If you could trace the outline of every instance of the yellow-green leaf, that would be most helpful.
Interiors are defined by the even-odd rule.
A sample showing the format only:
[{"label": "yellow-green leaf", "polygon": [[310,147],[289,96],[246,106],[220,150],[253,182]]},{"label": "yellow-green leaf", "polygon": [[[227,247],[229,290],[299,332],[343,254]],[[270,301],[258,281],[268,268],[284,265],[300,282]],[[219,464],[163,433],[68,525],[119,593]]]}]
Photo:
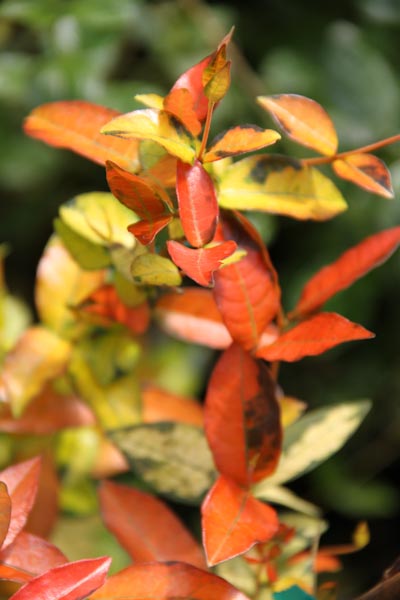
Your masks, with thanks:
[{"label": "yellow-green leaf", "polygon": [[99,244],[96,244],[77,233],[67,225],[60,219],[55,219],[54,224],[54,229],[63,242],[69,253],[78,264],[85,270],[95,270],[105,268],[109,266],[111,262],[111,258],[107,248]]},{"label": "yellow-green leaf", "polygon": [[217,71],[204,87],[204,93],[211,103],[215,103],[219,102],[226,94],[229,88],[230,84],[230,70],[231,64],[229,60],[218,72]]},{"label": "yellow-green leaf", "polygon": [[229,166],[220,176],[218,200],[220,205],[225,208],[241,210],[257,210],[265,212],[284,215],[299,219],[326,220],[344,211],[347,207],[345,200],[333,182],[316,169],[302,164],[297,161],[288,158],[277,156],[254,156],[246,158]]},{"label": "yellow-green leaf", "polygon": [[178,269],[174,263],[171,260],[156,254],[146,253],[137,257],[133,262],[131,266],[131,274],[135,283],[145,285],[155,285],[178,286],[180,285],[182,280]]},{"label": "yellow-green leaf", "polygon": [[157,94],[153,93],[147,94],[138,94],[134,96],[135,100],[141,103],[149,108],[157,109],[158,110],[162,110],[164,101],[163,97]]},{"label": "yellow-green leaf", "polygon": [[183,126],[174,121],[167,113],[150,108],[131,112],[116,118],[111,121],[102,129],[102,133],[129,139],[151,140],[161,145],[171,154],[181,159],[183,162],[192,163],[195,157],[195,140]]},{"label": "yellow-green leaf", "polygon": [[211,453],[209,449],[203,432],[201,428],[186,423],[170,422],[161,422],[116,430],[107,432],[113,442],[126,456],[134,471],[149,485],[158,493],[183,501],[191,503],[198,503],[214,482],[216,474]]}]

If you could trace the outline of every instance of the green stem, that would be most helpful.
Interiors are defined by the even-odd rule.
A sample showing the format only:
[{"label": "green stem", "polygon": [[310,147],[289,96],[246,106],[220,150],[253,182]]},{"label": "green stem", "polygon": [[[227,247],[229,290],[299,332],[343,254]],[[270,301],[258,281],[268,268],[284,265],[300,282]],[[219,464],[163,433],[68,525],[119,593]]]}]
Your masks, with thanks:
[{"label": "green stem", "polygon": [[210,101],[208,105],[208,109],[204,129],[202,140],[198,155],[197,157],[199,161],[201,161],[206,148],[207,143],[210,131],[212,116],[215,105],[215,103]]},{"label": "green stem", "polygon": [[310,166],[324,164],[328,164],[336,160],[341,159],[354,154],[359,153],[366,153],[370,152],[375,151],[383,147],[400,141],[400,133],[371,144],[355,149],[343,152],[329,156],[318,157],[312,158],[306,158],[301,160],[302,164]]}]

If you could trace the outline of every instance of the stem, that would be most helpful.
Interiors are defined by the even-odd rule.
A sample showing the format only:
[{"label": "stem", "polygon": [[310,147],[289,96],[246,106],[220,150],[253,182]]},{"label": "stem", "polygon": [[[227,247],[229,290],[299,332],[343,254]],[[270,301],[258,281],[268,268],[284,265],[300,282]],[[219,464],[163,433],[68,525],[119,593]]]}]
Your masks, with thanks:
[{"label": "stem", "polygon": [[201,161],[206,148],[207,143],[210,131],[212,116],[215,105],[215,103],[210,101],[208,105],[208,109],[204,129],[202,140],[199,152],[197,157],[199,161]]},{"label": "stem", "polygon": [[334,160],[341,159],[356,153],[365,153],[375,151],[383,147],[400,141],[400,133],[371,144],[355,149],[328,156],[301,159],[302,164],[307,165],[314,165],[327,164],[333,162]]}]

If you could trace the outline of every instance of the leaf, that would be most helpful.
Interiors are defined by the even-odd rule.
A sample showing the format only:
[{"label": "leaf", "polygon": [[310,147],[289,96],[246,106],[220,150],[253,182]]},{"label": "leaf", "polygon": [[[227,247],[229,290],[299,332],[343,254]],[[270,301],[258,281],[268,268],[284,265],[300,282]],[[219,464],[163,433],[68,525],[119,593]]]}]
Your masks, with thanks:
[{"label": "leaf", "polygon": [[154,240],[156,235],[169,224],[172,222],[173,216],[162,216],[158,217],[151,221],[142,220],[129,226],[128,230],[141,244],[146,245],[151,244]]},{"label": "leaf", "polygon": [[200,546],[167,505],[154,496],[127,486],[105,481],[101,485],[99,494],[102,517],[108,529],[115,535],[122,546],[135,562],[166,561],[182,561],[201,568],[206,568],[205,560]]},{"label": "leaf", "polygon": [[134,471],[149,485],[158,493],[182,501],[196,504],[211,486],[215,477],[215,472],[211,454],[207,445],[203,432],[200,428],[184,423],[163,422],[109,431],[108,435],[113,442],[126,456]]},{"label": "leaf", "polygon": [[204,86],[204,92],[210,102],[214,104],[220,102],[226,94],[230,86],[231,78],[230,79],[231,62],[229,61],[224,64],[222,68],[218,70]]},{"label": "leaf", "polygon": [[4,361],[0,377],[0,400],[9,404],[14,416],[20,416],[31,400],[44,388],[45,384],[61,374],[65,368],[70,357],[71,349],[70,344],[42,326],[38,325],[27,329],[19,339],[16,345],[7,355]]},{"label": "leaf", "polygon": [[201,404],[194,399],[171,393],[160,388],[150,385],[146,385],[142,391],[142,397],[143,423],[152,423],[166,421],[171,421],[191,424],[199,427],[203,427],[203,409]]},{"label": "leaf", "polygon": [[29,513],[33,506],[36,497],[38,486],[40,467],[40,458],[34,458],[11,466],[5,469],[0,472],[0,481],[6,485],[11,502],[11,517],[7,534],[2,546],[3,551],[13,542],[26,524]]},{"label": "leaf", "polygon": [[0,549],[3,545],[3,543],[6,538],[10,523],[11,515],[11,500],[7,488],[6,484],[0,480]]},{"label": "leaf", "polygon": [[65,564],[58,566],[31,580],[13,595],[13,600],[29,600],[43,598],[47,600],[81,600],[87,597],[104,583],[111,561],[109,557],[100,557],[102,558],[87,559]]},{"label": "leaf", "polygon": [[195,140],[185,128],[180,123],[175,121],[165,112],[150,108],[135,111],[119,116],[112,120],[103,127],[101,133],[116,136],[126,139],[151,140],[159,144],[169,153],[185,162],[192,163],[195,157]]},{"label": "leaf", "polygon": [[210,176],[199,161],[197,159],[193,165],[188,165],[178,160],[177,169],[177,175],[176,188],[179,210],[179,214],[184,232],[187,239],[191,245],[197,248],[201,247],[208,243],[213,239],[216,229],[218,217],[218,204],[214,184]]},{"label": "leaf", "polygon": [[194,100],[189,90],[185,88],[173,88],[164,99],[163,108],[167,113],[177,118],[193,136],[198,136],[201,131],[201,123],[196,114],[194,107]]},{"label": "leaf", "polygon": [[167,258],[156,254],[146,253],[137,257],[133,262],[131,266],[131,274],[135,283],[142,285],[177,286],[181,285],[181,277],[177,268],[173,262]]},{"label": "leaf", "polygon": [[383,161],[373,155],[364,153],[354,153],[344,158],[333,161],[332,166],[335,173],[342,178],[348,180],[362,188],[386,198],[393,198],[394,195],[392,186],[390,173]]},{"label": "leaf", "polygon": [[14,574],[10,572],[7,578],[16,581],[25,582],[36,575],[39,575],[50,569],[67,562],[65,555],[55,546],[49,542],[35,535],[22,531],[16,538],[13,543],[0,553],[0,578],[6,578],[2,570],[6,566],[15,570]]},{"label": "leaf", "polygon": [[276,122],[291,139],[303,145],[311,148],[322,154],[330,156],[336,153],[338,145],[338,140],[334,125],[323,107],[313,100],[300,95],[292,94],[282,94],[270,96],[261,96],[257,98],[258,103],[265,109],[270,112]]},{"label": "leaf", "polygon": [[231,345],[232,339],[222,320],[221,316],[211,291],[195,287],[185,287],[178,293],[172,293],[164,294],[157,302],[155,309],[155,316],[161,328],[169,334],[190,343],[201,344],[212,348],[223,349]]},{"label": "leaf", "polygon": [[[322,462],[339,450],[359,426],[370,409],[370,401],[363,400],[358,402],[344,403],[316,409],[307,413],[300,419],[285,430],[282,454],[278,468],[272,476],[266,480],[269,485],[281,484],[296,478],[315,468]],[[258,494],[258,489],[262,489],[263,481],[253,488],[253,493]]]},{"label": "leaf", "polygon": [[138,152],[139,143],[135,140],[130,141],[108,138],[100,133],[101,127],[117,116],[119,112],[85,101],[73,100],[45,104],[34,109],[24,122],[24,132],[53,146],[69,149],[99,164],[104,164],[108,160],[112,160],[121,166],[131,171],[139,169]]},{"label": "leaf", "polygon": [[271,484],[270,485],[268,477],[266,479],[252,487],[252,492],[255,497],[263,500],[289,508],[297,512],[305,514],[314,517],[321,515],[321,510],[315,505],[301,498],[285,487]]},{"label": "leaf", "polygon": [[374,334],[361,326],[350,321],[335,313],[321,313],[307,319],[283,334],[272,344],[259,348],[256,352],[257,357],[270,361],[282,360],[289,362],[297,361],[306,356],[312,356],[320,354],[344,342],[372,338]]},{"label": "leaf", "polygon": [[92,595],[91,600],[143,600],[144,598],[154,600],[248,600],[247,597],[223,579],[213,574],[184,563],[174,562],[172,563],[158,563],[138,564],[131,566],[116,574],[111,576],[103,586]]},{"label": "leaf", "polygon": [[185,274],[200,285],[207,287],[213,285],[214,272],[220,268],[223,260],[232,254],[236,249],[236,243],[232,241],[223,242],[213,246],[193,249],[185,246],[171,239],[167,244],[168,251],[172,259],[177,266],[183,270]]},{"label": "leaf", "polygon": [[338,292],[348,287],[358,279],[388,259],[397,248],[400,243],[400,226],[396,226],[368,237],[342,254],[337,260],[323,268],[308,281],[301,294],[300,299],[290,317],[304,316],[317,310],[330,298]]},{"label": "leaf", "polygon": [[261,362],[255,360],[237,344],[233,344],[221,356],[215,366],[208,384],[205,405],[205,431],[218,471],[239,485],[247,487],[252,483],[264,478],[275,470],[279,460],[282,437],[279,406],[276,396],[275,384],[267,367]]},{"label": "leaf", "polygon": [[296,585],[281,591],[273,593],[273,600],[315,600],[313,596],[310,595],[298,586]]},{"label": "leaf", "polygon": [[255,544],[270,540],[277,531],[278,527],[278,519],[275,510],[252,497],[250,492],[244,490],[228,478],[220,476],[204,500],[202,507],[202,519],[203,541],[208,564],[211,566],[245,552]]},{"label": "leaf", "polygon": [[260,155],[245,158],[227,167],[220,177],[218,200],[221,207],[239,210],[258,210],[268,213],[286,215],[300,220],[312,219],[317,220],[327,220],[346,210],[347,205],[343,197],[332,181],[316,169],[302,164],[298,161],[285,157]]},{"label": "leaf", "polygon": [[274,143],[281,138],[280,134],[272,130],[262,128],[256,125],[242,125],[233,127],[218,135],[212,142],[210,147],[203,157],[203,162],[207,162],[216,161],[224,158],[258,150]]},{"label": "leaf", "polygon": [[107,248],[99,244],[94,243],[81,235],[64,223],[60,218],[54,219],[54,229],[73,260],[84,270],[97,270],[107,268],[111,263],[111,258],[110,253]]},{"label": "leaf", "polygon": [[214,297],[225,324],[232,338],[247,350],[255,348],[263,332],[277,313],[280,305],[280,291],[276,279],[276,274],[272,265],[267,251],[254,229],[244,217],[237,215],[233,216],[224,215],[220,225],[225,239],[234,241],[237,245],[239,250],[245,251],[245,256],[238,262],[226,266],[215,273]]}]

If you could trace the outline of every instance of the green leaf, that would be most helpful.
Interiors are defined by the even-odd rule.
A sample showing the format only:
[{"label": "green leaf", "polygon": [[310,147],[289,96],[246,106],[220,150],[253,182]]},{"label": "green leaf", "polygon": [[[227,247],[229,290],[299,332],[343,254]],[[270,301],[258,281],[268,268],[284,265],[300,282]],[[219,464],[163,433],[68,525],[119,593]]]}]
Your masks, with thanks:
[{"label": "green leaf", "polygon": [[351,402],[320,408],[310,412],[288,427],[285,431],[282,455],[277,469],[273,475],[268,478],[268,483],[272,485],[283,483],[296,478],[313,469],[340,449],[358,427],[368,412],[371,406],[369,400],[361,400],[357,402]]},{"label": "green leaf", "polygon": [[169,422],[161,422],[108,431],[108,435],[116,446],[125,454],[134,471],[149,485],[158,493],[184,502],[198,504],[214,482],[216,474],[211,453],[209,449],[202,429],[185,423]]},{"label": "green leaf", "polygon": [[295,585],[285,590],[278,592],[273,593],[273,600],[315,600],[314,596],[311,596],[304,591],[299,586]]},{"label": "green leaf", "polygon": [[268,478],[266,478],[252,489],[254,496],[260,499],[289,508],[304,514],[312,516],[318,516],[321,512],[319,508],[311,503],[302,499],[286,487],[270,484]]},{"label": "green leaf", "polygon": [[220,179],[218,199],[220,206],[231,209],[242,210],[259,210],[265,212],[289,216],[301,220],[309,219],[318,220],[326,220],[344,211],[347,207],[346,202],[331,180],[314,168],[303,165],[298,161],[280,156],[266,156],[260,155],[246,158],[231,165],[221,174]]},{"label": "green leaf", "polygon": [[164,257],[155,254],[145,253],[137,257],[133,262],[131,266],[131,274],[136,284],[153,285],[180,286],[182,280],[177,267],[172,261]]},{"label": "green leaf", "polygon": [[69,253],[78,264],[85,270],[95,270],[104,268],[110,265],[111,259],[108,251],[104,246],[94,243],[73,230],[59,218],[54,221],[54,226],[55,230],[62,240]]}]

